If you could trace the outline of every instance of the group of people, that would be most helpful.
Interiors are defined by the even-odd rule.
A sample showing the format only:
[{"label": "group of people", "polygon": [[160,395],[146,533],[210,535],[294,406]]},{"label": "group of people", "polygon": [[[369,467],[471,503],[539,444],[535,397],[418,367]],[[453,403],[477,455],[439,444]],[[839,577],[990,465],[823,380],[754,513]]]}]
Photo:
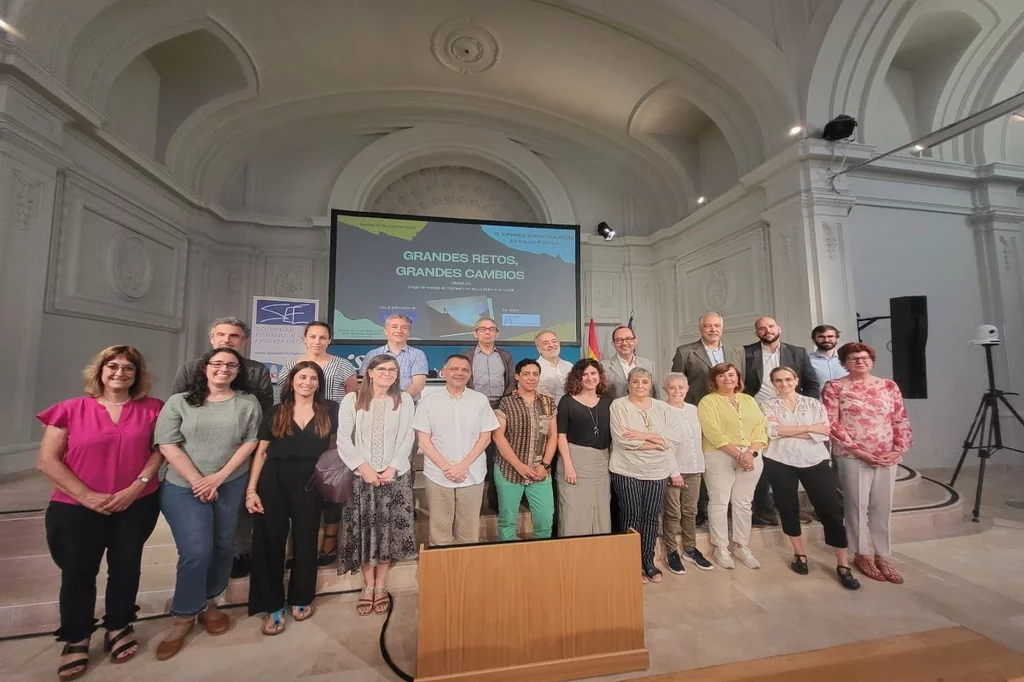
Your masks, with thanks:
[{"label": "group of people", "polygon": [[[61,573],[60,679],[73,679],[86,672],[96,597],[96,578],[104,551],[108,563],[104,648],[114,662],[128,661],[139,650],[133,632],[143,547],[163,512],[179,552],[170,630],[155,652],[160,661],[176,655],[197,622],[211,634],[225,633],[231,623],[216,603],[232,575],[250,572],[249,614],[263,614],[262,633],[276,635],[286,627],[286,606],[296,623],[313,616],[318,567],[336,561],[340,572],[362,572],[363,587],[355,608],[360,615],[384,614],[391,603],[385,580],[393,563],[416,558],[412,455],[421,450],[431,546],[478,542],[485,494],[493,490],[500,540],[516,539],[520,506],[526,497],[535,538],[597,534],[631,529],[640,534],[642,581],[663,580],[654,558],[657,538],[663,537],[669,571],[685,573],[684,561],[708,571],[714,566],[695,546],[702,488],[714,559],[721,568],[761,566],[747,545],[759,483],[794,547],[793,571],[807,574],[797,485],[802,485],[837,557],[838,580],[849,589],[860,587],[847,562],[847,545],[854,544],[854,566],[874,580],[903,581],[889,561],[889,521],[896,464],[912,440],[900,392],[892,381],[871,376],[874,349],[855,342],[836,349],[839,332],[827,325],[814,329],[815,353],[781,342],[781,329],[768,317],[754,323],[759,342],[742,348],[724,347],[722,316],[710,312],[699,320],[700,341],[678,348],[672,370],[659,384],[653,362],[636,355],[638,340],[628,325],[613,330],[614,358],[563,361],[556,333],[542,330],[534,339],[540,356],[515,363],[496,343],[500,330],[491,318],[475,323],[476,346],[448,357],[441,370],[445,388],[424,393],[428,368],[425,353],[409,345],[411,320],[394,314],[383,323],[388,342],[364,356],[361,382],[351,364],[328,353],[330,327],[315,321],[303,330],[307,352],[279,372],[280,401],[275,405],[268,369],[241,354],[249,332],[243,321],[223,317],[210,326],[211,351],[180,368],[166,403],[148,395],[151,379],[139,350],[115,345],[100,352],[85,370],[85,395],[56,404],[38,415],[45,428],[38,466],[56,486],[46,514],[47,542]],[[334,452],[354,474],[351,500],[340,509],[322,498],[311,482],[323,453]],[[730,546],[727,515],[731,505],[733,526]]]}]

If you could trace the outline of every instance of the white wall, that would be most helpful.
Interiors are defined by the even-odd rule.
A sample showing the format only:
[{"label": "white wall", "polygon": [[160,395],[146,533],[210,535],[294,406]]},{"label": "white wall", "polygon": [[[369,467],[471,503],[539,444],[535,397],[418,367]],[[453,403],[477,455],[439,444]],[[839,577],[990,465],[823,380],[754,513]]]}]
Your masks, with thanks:
[{"label": "white wall", "polygon": [[[964,215],[857,205],[853,210],[847,237],[853,265],[858,311],[861,316],[888,316],[890,298],[908,295],[928,296],[929,332],[927,347],[928,400],[907,400],[907,409],[915,434],[915,445],[907,457],[908,464],[915,467],[944,466],[954,464],[985,386],[983,353],[980,349],[967,345],[977,325],[982,323],[982,301],[972,233]],[[863,331],[863,340],[877,350],[876,374],[892,377],[891,354],[887,347],[892,329],[886,319]],[[846,334],[847,340],[855,338],[855,334]]]},{"label": "white wall", "polygon": [[701,133],[698,138],[698,143],[700,163],[700,174],[699,185],[701,194],[709,201],[723,194],[732,188],[737,183],[737,171],[734,154],[722,131],[715,124],[710,124]]},{"label": "white wall", "polygon": [[140,55],[123,70],[111,88],[107,105],[107,112],[114,130],[144,153],[153,157],[155,153],[160,89],[160,76],[145,55]]}]

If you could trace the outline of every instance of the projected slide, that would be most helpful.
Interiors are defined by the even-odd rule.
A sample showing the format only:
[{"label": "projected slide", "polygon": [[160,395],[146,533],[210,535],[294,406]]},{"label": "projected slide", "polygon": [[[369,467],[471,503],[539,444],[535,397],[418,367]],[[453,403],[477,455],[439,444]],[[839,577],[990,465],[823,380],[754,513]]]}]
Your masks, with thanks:
[{"label": "projected slide", "polygon": [[578,227],[566,226],[506,224],[333,212],[332,325],[336,341],[383,340],[383,321],[392,313],[406,314],[414,323],[412,338],[431,341],[472,342],[475,322],[482,317],[494,318],[501,331],[500,342],[532,342],[537,330],[548,328],[556,332],[564,343],[578,342]]}]

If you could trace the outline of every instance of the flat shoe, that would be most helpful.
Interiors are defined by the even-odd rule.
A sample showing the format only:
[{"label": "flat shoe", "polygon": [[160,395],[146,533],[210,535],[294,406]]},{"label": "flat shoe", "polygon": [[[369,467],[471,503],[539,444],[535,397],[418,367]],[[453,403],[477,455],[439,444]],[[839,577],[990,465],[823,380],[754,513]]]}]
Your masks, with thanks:
[{"label": "flat shoe", "polygon": [[860,582],[854,577],[851,570],[847,567],[837,566],[836,570],[841,584],[845,588],[851,590],[858,590],[861,586]]},{"label": "flat shoe", "polygon": [[808,575],[809,571],[809,568],[806,555],[794,555],[793,561],[791,564],[791,569],[796,573],[800,575]]},{"label": "flat shoe", "polygon": [[218,635],[227,631],[230,626],[230,618],[218,609],[208,609],[198,614],[198,621],[204,625],[208,634],[213,635]]},{"label": "flat shoe", "polygon": [[194,626],[194,620],[191,621],[185,631],[177,638],[173,639],[169,638],[164,640],[157,646],[156,653],[157,660],[162,661],[168,660],[177,654],[183,647],[187,636],[191,631]]}]

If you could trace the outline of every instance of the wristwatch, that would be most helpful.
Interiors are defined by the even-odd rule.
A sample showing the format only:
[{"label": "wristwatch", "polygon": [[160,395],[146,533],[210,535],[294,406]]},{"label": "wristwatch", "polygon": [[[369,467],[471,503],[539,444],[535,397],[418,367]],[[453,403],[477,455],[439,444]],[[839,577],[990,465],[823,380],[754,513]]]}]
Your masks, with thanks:
[{"label": "wristwatch", "polygon": [[550,473],[551,471],[552,466],[550,463],[542,462],[540,463],[543,468]]},{"label": "wristwatch", "polygon": [[141,475],[139,476],[138,476],[136,480],[144,485],[149,483],[151,479],[145,476]]}]

